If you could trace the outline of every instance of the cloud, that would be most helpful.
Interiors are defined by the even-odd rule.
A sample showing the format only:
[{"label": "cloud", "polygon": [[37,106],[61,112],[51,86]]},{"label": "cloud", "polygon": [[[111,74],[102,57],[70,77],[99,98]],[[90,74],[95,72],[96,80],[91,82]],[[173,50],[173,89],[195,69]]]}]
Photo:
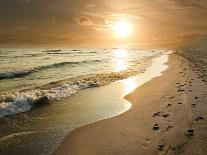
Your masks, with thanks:
[{"label": "cloud", "polygon": [[56,23],[56,18],[53,16],[48,16],[46,17],[48,21],[52,23]]},{"label": "cloud", "polygon": [[75,17],[74,19],[77,24],[83,26],[93,26],[94,24],[94,22],[90,19],[87,17]]},{"label": "cloud", "polygon": [[89,9],[95,7],[95,5],[90,3],[87,3],[85,6],[85,8]]},{"label": "cloud", "polygon": [[170,0],[172,1],[183,7],[194,8],[198,8],[203,9],[207,7],[206,0]]},{"label": "cloud", "polygon": [[[113,1],[105,0],[37,0],[0,0],[0,8],[2,16],[0,22],[1,27],[0,32],[0,37],[2,40],[6,40],[6,36],[10,36],[11,40],[15,39],[18,35],[27,36],[33,38],[37,35],[41,34],[41,38],[48,38],[45,40],[57,40],[54,38],[63,35],[62,40],[73,33],[73,37],[81,38],[88,37],[94,38],[93,40],[97,41],[97,38],[102,38],[107,40],[114,37],[110,30],[110,25],[111,25],[122,19],[128,20],[133,26],[134,30],[133,32],[134,42],[138,42],[142,40],[146,40],[149,38],[153,38],[161,43],[163,41],[167,42],[181,40],[188,40],[179,36],[179,35],[184,36],[189,33],[189,38],[196,36],[190,34],[198,34],[207,32],[207,0],[111,0]],[[54,37],[46,37],[55,34]],[[37,41],[41,40],[37,37]]]},{"label": "cloud", "polygon": [[104,32],[108,31],[108,27],[107,27],[104,25],[98,25],[94,27],[94,30],[100,32]]}]

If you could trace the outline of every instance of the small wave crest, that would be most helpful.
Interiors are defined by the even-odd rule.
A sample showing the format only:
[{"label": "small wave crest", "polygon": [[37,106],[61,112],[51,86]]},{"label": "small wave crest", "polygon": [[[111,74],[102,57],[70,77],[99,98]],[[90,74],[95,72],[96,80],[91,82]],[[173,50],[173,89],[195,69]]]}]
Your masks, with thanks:
[{"label": "small wave crest", "polygon": [[36,72],[40,70],[40,68],[33,68],[31,69],[26,70],[22,70],[12,71],[0,72],[0,80],[6,79],[17,78],[17,77],[21,77],[25,76],[34,72]]},{"label": "small wave crest", "polygon": [[102,62],[102,60],[84,60],[86,61],[70,62],[63,62],[51,64],[43,66],[31,68],[32,69],[20,70],[8,71],[4,72],[0,72],[0,80],[9,79],[17,78],[26,76],[32,73],[38,72],[44,69],[55,68],[56,68],[68,65],[84,64],[89,63],[95,63]]},{"label": "small wave crest", "polygon": [[51,64],[52,65],[43,66],[42,69],[48,68],[61,67],[67,65],[74,65],[78,64],[93,63],[102,62],[102,60],[84,60],[84,61],[70,62],[63,62]]},{"label": "small wave crest", "polygon": [[88,52],[84,51],[78,50],[76,49],[72,49],[74,50],[47,50],[42,52],[50,55],[63,55],[63,54],[65,55],[70,54],[68,55],[73,54],[71,55],[78,54],[94,54],[98,52],[96,51],[86,51]]},{"label": "small wave crest", "polygon": [[56,49],[52,50],[48,50],[42,51],[43,53],[54,52],[54,53],[57,52],[61,52],[61,50],[57,50]]}]

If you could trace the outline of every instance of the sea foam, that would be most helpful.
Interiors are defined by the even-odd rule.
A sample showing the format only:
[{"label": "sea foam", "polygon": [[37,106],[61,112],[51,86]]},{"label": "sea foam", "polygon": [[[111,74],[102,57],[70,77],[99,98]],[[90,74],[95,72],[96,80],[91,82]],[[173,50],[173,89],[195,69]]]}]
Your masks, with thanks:
[{"label": "sea foam", "polygon": [[60,86],[53,88],[46,90],[48,89],[38,89],[25,91],[12,93],[1,95],[0,98],[1,103],[0,104],[0,118],[5,117],[3,116],[11,115],[27,111],[31,109],[32,107],[37,106],[43,103],[45,104],[49,102],[51,100],[60,100],[61,98],[68,97],[72,94],[76,93],[78,90],[87,88],[92,87],[99,86],[99,84],[91,81],[83,83],[82,83],[78,81],[77,82],[68,84],[64,84]]}]

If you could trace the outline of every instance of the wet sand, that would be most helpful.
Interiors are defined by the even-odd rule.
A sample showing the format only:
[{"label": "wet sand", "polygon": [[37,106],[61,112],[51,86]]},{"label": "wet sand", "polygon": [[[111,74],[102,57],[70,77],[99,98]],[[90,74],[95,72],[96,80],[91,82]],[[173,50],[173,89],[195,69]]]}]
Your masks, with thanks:
[{"label": "wet sand", "polygon": [[177,52],[170,55],[170,59],[168,63],[169,69],[163,72],[163,76],[157,77],[146,83],[129,94],[124,98],[132,103],[132,108],[125,113],[118,116],[84,126],[73,131],[64,139],[60,146],[53,155],[129,155],[180,154],[193,155],[202,154],[206,154],[207,148],[207,103],[207,78],[206,74],[207,68],[207,64],[203,59],[201,62],[199,57],[204,57],[201,55],[206,55],[205,52],[198,54],[187,54],[184,52]]}]

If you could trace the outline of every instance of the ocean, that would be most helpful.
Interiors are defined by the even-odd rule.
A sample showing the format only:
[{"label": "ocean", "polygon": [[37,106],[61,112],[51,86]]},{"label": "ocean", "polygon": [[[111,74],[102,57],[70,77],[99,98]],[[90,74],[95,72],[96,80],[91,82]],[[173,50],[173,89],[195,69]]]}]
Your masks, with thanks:
[{"label": "ocean", "polygon": [[38,104],[38,102],[46,102],[50,100],[59,100],[62,98],[67,97],[80,90],[92,87],[97,87],[132,76],[140,72],[143,72],[150,64],[150,60],[164,52],[161,50],[148,50],[124,48],[125,49],[113,48],[105,49],[101,48],[59,49],[35,48],[0,48],[0,118],[6,116],[27,111]]},{"label": "ocean", "polygon": [[155,76],[159,76],[166,67],[164,64],[168,59],[166,50],[155,49],[149,50],[126,48],[78,48],[74,49],[20,48],[1,48],[0,51],[0,153],[10,155],[20,155],[24,154],[37,155],[48,155],[56,149],[66,135],[73,130],[84,125],[119,115],[130,109],[131,104],[126,100],[123,97],[138,86],[151,79]]}]

